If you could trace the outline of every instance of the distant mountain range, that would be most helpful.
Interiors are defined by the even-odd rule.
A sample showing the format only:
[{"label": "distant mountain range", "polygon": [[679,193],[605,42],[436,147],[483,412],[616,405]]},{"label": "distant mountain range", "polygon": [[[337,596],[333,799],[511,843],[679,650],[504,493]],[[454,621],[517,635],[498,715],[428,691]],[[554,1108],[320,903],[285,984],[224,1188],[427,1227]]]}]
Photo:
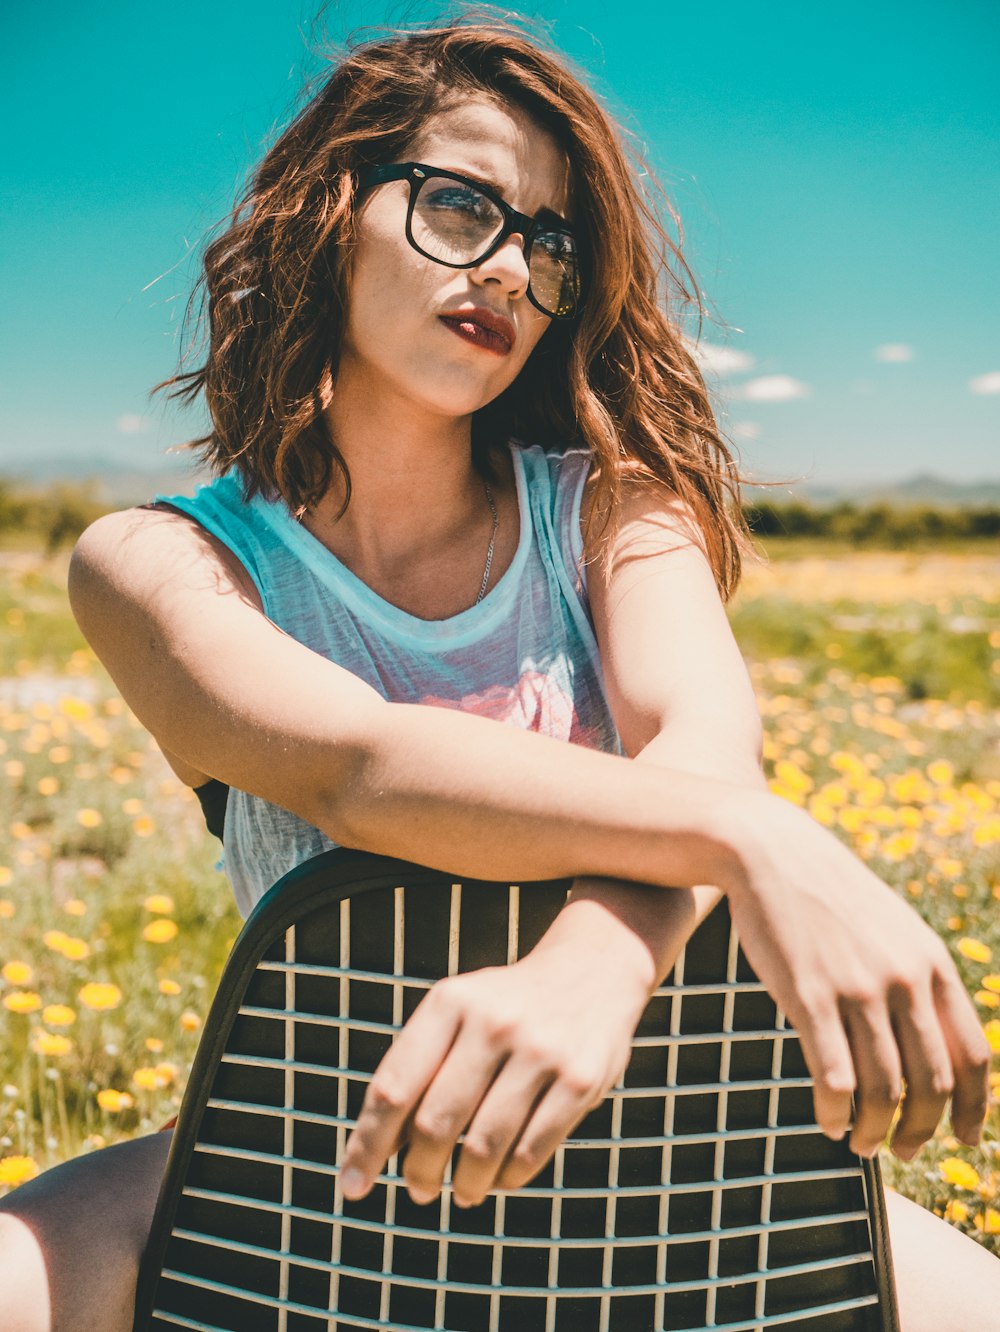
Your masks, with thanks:
[{"label": "distant mountain range", "polygon": [[97,497],[111,504],[124,506],[145,502],[157,494],[192,494],[197,486],[211,479],[192,454],[176,454],[154,459],[145,465],[137,465],[126,460],[75,456],[29,458],[16,460],[0,457],[0,480],[31,487],[46,487],[63,482],[90,486]]},{"label": "distant mountain range", "polygon": [[925,506],[943,508],[1000,507],[1000,478],[984,479],[973,482],[955,482],[930,473],[921,473],[896,481],[860,483],[853,485],[833,485],[807,482],[787,488],[747,486],[748,498],[799,499],[819,507],[826,507],[845,502],[866,505],[881,503],[898,508]]},{"label": "distant mountain range", "polygon": [[[0,457],[0,480],[34,487],[54,485],[60,482],[89,483],[99,497],[115,505],[141,503],[158,493],[188,494],[210,478],[191,455],[165,455],[158,463],[142,466],[114,458],[64,457],[40,457],[16,460]],[[847,501],[859,505],[885,503],[894,507],[927,506],[945,508],[1000,506],[1000,477],[973,482],[955,482],[927,472],[896,481],[836,485],[804,482],[788,486],[746,486],[747,499],[784,504],[797,499],[822,508]]]}]

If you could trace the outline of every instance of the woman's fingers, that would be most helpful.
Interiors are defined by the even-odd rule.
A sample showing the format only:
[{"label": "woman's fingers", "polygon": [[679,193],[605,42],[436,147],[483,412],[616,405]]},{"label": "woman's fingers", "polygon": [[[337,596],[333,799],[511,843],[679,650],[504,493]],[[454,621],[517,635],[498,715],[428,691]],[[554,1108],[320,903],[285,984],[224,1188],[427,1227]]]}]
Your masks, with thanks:
[{"label": "woman's fingers", "polygon": [[498,1183],[498,1179],[511,1152],[522,1150],[524,1127],[540,1097],[544,1096],[553,1079],[553,1071],[548,1061],[529,1058],[511,1058],[481,1104],[467,1130],[452,1181],[455,1200],[459,1205],[468,1206],[479,1204]]},{"label": "woman's fingers", "polygon": [[851,1150],[864,1157],[873,1157],[888,1133],[902,1093],[902,1061],[899,1048],[885,1006],[868,1000],[845,1005],[845,1023],[853,1054],[857,1085],[854,1122],[850,1142]]},{"label": "woman's fingers", "polygon": [[[414,1117],[403,1170],[410,1196],[418,1203],[430,1202],[441,1190],[445,1174],[458,1138],[474,1118],[479,1122],[477,1110],[497,1076],[502,1079],[508,1055],[507,1049],[490,1039],[488,1034],[470,1024],[464,1027],[423,1098]],[[493,1174],[502,1161],[507,1146],[524,1117],[524,1101],[519,1109],[492,1123],[474,1139],[473,1153],[481,1162],[481,1172],[488,1170],[491,1158],[500,1152]],[[463,1179],[475,1177],[466,1160],[470,1150],[468,1136],[462,1151]]]},{"label": "woman's fingers", "polygon": [[606,1095],[613,1083],[607,1085],[591,1082],[585,1072],[555,1080],[537,1105],[519,1134],[518,1141],[496,1178],[495,1187],[506,1189],[519,1189],[538,1173],[590,1109]]},{"label": "woman's fingers", "polygon": [[925,1142],[932,1137],[943,1114],[954,1085],[952,1060],[931,991],[929,985],[910,996],[906,1010],[894,1023],[902,1061],[906,1088],[900,1116],[892,1137],[892,1150],[903,1160],[910,1160]]},{"label": "woman's fingers", "polygon": [[344,1195],[351,1199],[361,1198],[370,1190],[377,1176],[401,1142],[406,1124],[455,1040],[461,1018],[453,1006],[442,1002],[433,989],[418,1007],[379,1065],[371,1081],[355,1126],[347,1142],[339,1176]]},{"label": "woman's fingers", "polygon": [[934,1001],[949,1052],[953,1075],[951,1119],[955,1135],[970,1146],[978,1143],[988,1107],[991,1052],[981,1028],[976,1013],[960,979],[950,962],[935,979],[933,991]]},{"label": "woman's fingers", "polygon": [[856,1086],[855,1063],[840,1014],[835,1005],[814,1003],[805,1005],[798,1012],[787,1010],[799,1037],[805,1062],[813,1079],[814,1109],[817,1123],[824,1134],[837,1142],[844,1137],[851,1124],[854,1094]]}]

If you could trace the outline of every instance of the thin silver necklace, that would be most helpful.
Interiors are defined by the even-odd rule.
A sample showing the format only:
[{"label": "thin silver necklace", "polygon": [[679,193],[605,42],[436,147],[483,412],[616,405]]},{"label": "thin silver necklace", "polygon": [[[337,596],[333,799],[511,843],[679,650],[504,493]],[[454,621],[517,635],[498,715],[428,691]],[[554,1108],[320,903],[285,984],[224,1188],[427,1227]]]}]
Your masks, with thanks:
[{"label": "thin silver necklace", "polygon": [[495,544],[499,523],[498,511],[488,482],[484,481],[485,492],[493,518],[493,527],[487,554],[485,568],[480,589],[475,604],[479,604],[484,597],[489,580],[494,553]]}]

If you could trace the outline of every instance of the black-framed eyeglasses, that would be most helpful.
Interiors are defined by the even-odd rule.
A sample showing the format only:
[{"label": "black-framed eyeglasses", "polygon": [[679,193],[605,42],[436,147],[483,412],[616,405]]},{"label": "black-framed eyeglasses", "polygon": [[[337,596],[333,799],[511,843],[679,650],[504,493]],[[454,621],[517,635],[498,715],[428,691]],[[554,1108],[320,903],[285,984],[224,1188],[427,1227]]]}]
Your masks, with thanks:
[{"label": "black-framed eyeglasses", "polygon": [[474,268],[490,257],[510,235],[521,234],[529,277],[526,296],[540,311],[555,319],[573,319],[581,305],[581,276],[577,244],[573,231],[564,223],[518,213],[489,187],[471,178],[421,163],[412,162],[362,167],[356,174],[361,190],[398,180],[407,180],[410,188],[405,233],[410,246],[427,258],[452,268]]}]

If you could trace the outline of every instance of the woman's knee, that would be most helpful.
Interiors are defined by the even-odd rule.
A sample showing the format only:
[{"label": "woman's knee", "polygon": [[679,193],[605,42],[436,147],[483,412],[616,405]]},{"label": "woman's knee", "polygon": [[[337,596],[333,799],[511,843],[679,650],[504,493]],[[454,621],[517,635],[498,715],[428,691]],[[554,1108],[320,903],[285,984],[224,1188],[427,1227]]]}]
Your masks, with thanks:
[{"label": "woman's knee", "polygon": [[0,1202],[0,1326],[7,1332],[117,1332],[130,1330],[138,1262],[147,1239],[171,1136],[164,1132],[114,1146],[50,1169]]},{"label": "woman's knee", "polygon": [[1000,1260],[983,1247],[936,1216],[888,1189],[886,1199],[893,1261],[899,1305],[901,1332],[955,1332],[968,1327],[984,1328],[983,1317],[990,1309],[1000,1310]]}]

